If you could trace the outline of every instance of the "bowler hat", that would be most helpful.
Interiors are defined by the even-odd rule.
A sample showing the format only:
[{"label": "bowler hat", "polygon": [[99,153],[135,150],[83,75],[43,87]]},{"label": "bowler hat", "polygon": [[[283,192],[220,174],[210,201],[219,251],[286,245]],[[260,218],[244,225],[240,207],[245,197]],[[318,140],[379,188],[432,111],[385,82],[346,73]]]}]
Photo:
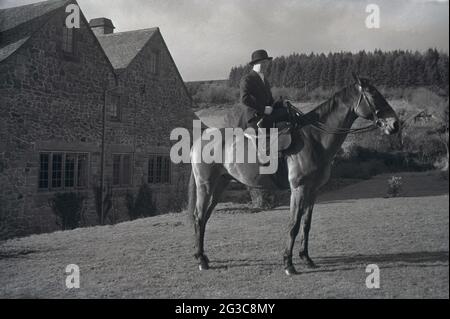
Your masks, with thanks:
[{"label": "bowler hat", "polygon": [[250,65],[253,65],[264,60],[272,60],[273,58],[268,56],[268,55],[267,51],[263,50],[257,50],[252,53]]}]

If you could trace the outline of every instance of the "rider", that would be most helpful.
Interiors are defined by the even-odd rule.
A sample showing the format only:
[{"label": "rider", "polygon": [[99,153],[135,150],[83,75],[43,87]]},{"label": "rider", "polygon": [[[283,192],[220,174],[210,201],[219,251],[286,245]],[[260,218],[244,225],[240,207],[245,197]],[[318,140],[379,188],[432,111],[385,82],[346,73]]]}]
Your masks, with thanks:
[{"label": "rider", "polygon": [[271,92],[271,87],[264,74],[268,65],[273,58],[268,56],[268,53],[264,50],[258,50],[252,53],[250,64],[253,70],[242,78],[240,85],[240,91],[241,103],[245,106],[240,121],[239,126],[244,129],[251,127],[255,129],[259,127],[268,128],[272,127],[275,122],[288,121],[289,117],[281,99],[275,102]]}]

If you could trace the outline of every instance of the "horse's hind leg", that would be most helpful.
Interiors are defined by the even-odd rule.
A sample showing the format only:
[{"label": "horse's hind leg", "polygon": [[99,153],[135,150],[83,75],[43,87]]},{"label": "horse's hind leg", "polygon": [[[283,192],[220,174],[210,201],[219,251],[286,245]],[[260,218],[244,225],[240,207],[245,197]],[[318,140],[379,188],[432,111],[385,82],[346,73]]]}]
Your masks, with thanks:
[{"label": "horse's hind leg", "polygon": [[195,256],[199,263],[199,270],[205,270],[209,268],[209,261],[207,257],[204,253],[204,239],[207,221],[208,221],[224,190],[229,183],[230,179],[228,176],[220,176],[215,182],[213,187],[209,184],[197,191],[197,211],[194,218],[195,218],[196,250]]},{"label": "horse's hind leg", "polygon": [[208,259],[204,253],[204,238],[205,230],[207,219],[206,217],[207,213],[207,206],[211,196],[210,193],[210,184],[204,184],[197,187],[196,204],[194,215],[194,224],[195,236],[194,240],[195,244],[195,258],[199,261],[199,270],[208,269]]},{"label": "horse's hind leg", "polygon": [[313,208],[314,208],[315,197],[313,194],[308,201],[306,210],[304,215],[301,220],[300,231],[300,245],[301,245],[300,249],[299,256],[301,260],[307,267],[312,268],[317,267],[309,255],[308,245],[309,243],[309,234],[311,226]]}]

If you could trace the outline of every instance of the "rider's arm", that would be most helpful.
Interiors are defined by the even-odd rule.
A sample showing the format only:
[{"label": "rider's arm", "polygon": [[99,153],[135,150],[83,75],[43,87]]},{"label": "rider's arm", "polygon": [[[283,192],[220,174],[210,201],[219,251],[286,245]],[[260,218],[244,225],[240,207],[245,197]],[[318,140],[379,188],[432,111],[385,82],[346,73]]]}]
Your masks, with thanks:
[{"label": "rider's arm", "polygon": [[251,93],[251,85],[250,78],[246,77],[244,77],[240,83],[241,103],[251,108],[256,110],[259,113],[264,113],[265,111],[265,105],[259,104]]}]

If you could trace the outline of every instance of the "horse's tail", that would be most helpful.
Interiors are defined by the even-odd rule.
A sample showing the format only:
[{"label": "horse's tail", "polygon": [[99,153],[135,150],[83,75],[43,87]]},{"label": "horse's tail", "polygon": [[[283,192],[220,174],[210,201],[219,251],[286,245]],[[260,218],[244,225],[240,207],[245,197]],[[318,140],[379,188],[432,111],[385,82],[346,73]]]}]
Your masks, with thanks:
[{"label": "horse's tail", "polygon": [[187,211],[189,220],[192,222],[194,221],[194,217],[196,205],[196,192],[197,194],[195,178],[194,174],[193,169],[191,171],[189,183],[188,188],[188,204]]}]

